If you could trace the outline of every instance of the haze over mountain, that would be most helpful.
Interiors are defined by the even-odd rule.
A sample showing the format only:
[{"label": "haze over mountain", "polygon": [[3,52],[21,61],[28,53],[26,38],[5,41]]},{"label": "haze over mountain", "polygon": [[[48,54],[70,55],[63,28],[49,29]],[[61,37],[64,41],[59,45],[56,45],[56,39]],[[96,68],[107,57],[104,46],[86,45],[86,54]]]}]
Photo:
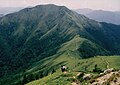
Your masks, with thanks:
[{"label": "haze over mountain", "polygon": [[4,14],[5,15],[11,13],[16,12],[24,8],[25,7],[0,7],[0,14]]},{"label": "haze over mountain", "polygon": [[0,14],[0,17],[5,16],[2,14]]},{"label": "haze over mountain", "polygon": [[[46,68],[47,70],[51,71],[52,67],[56,67],[64,63],[65,61],[57,63],[53,66],[52,65],[54,62],[51,61],[48,63],[49,67],[45,66],[43,62],[44,61],[48,62],[48,60],[59,58],[62,55],[68,54],[75,55],[75,57],[80,58],[86,58],[93,57],[99,55],[119,55],[120,53],[120,26],[118,25],[111,24],[105,23],[101,23],[90,19],[73,11],[72,11],[64,6],[58,6],[51,4],[47,5],[39,5],[32,8],[26,8],[14,13],[9,14],[0,18],[0,71],[0,77],[3,78],[9,75],[13,75],[17,73],[21,73],[26,70],[32,68],[34,69],[33,65],[36,65],[37,62],[40,68],[35,70],[35,73],[38,73],[39,70],[43,72],[44,72]],[[3,79],[2,84],[10,85],[10,83],[6,82],[4,82],[12,78],[10,77]],[[23,74],[21,74],[17,76],[21,76]],[[13,83],[17,83],[10,81]]]},{"label": "haze over mountain", "polygon": [[120,18],[119,15],[120,17],[120,12],[118,11],[119,12],[115,11],[116,12],[111,11],[97,10],[93,10],[85,8],[86,9],[79,9],[75,10],[77,13],[82,14],[91,19],[101,22],[113,23],[114,24],[120,25]]}]

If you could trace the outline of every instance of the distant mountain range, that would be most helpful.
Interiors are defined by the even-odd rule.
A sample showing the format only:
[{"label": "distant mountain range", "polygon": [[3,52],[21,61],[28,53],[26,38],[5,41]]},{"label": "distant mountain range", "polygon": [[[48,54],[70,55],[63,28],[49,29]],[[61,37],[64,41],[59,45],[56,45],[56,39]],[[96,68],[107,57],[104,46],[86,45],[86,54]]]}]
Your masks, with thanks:
[{"label": "distant mountain range", "polygon": [[[5,82],[9,80],[14,76],[15,76],[15,79],[22,80],[18,78],[22,76],[23,76],[23,72],[30,72],[33,70],[27,70],[30,68],[36,69],[34,73],[38,73],[39,75],[39,71],[45,72],[47,68],[47,71],[51,71],[51,69],[57,67],[65,62],[64,59],[61,58],[57,61],[51,62],[54,60],[62,55],[67,55],[68,58],[71,54],[73,56],[71,57],[84,58],[88,58],[100,55],[120,55],[120,25],[110,24],[102,22],[102,23],[88,18],[83,15],[81,15],[69,9],[64,6],[58,6],[50,4],[51,5],[39,5],[31,8],[27,8],[23,9],[18,12],[12,13],[4,16],[0,18],[0,80],[0,84],[3,85],[16,85],[12,83],[18,83],[14,79],[9,82]],[[39,67],[37,68],[39,69],[34,68],[34,65]],[[20,75],[14,75],[17,73],[20,73]],[[62,60],[62,62],[57,62],[60,60]],[[53,63],[57,63],[54,66]],[[50,62],[49,60],[52,58]],[[45,60],[43,59],[48,58]],[[40,64],[35,64],[38,63]],[[48,64],[43,64],[46,63]],[[15,84],[18,85],[20,84]]]},{"label": "distant mountain range", "polygon": [[120,25],[120,19],[119,15],[120,17],[120,12],[107,11],[101,10],[93,10],[85,8],[86,9],[81,9],[73,10],[80,14],[82,14],[91,19],[93,19],[100,22],[104,22],[111,23],[115,24]]},{"label": "distant mountain range", "polygon": [[4,16],[4,14],[0,14],[0,17]]},{"label": "distant mountain range", "polygon": [[25,7],[0,7],[0,14],[4,14],[5,15],[11,13],[16,12],[24,8]]}]

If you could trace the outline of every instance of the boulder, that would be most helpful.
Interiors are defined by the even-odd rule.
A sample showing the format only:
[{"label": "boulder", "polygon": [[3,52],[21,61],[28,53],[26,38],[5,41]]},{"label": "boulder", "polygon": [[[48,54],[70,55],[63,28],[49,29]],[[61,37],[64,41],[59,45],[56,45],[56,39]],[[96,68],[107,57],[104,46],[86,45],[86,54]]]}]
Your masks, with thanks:
[{"label": "boulder", "polygon": [[77,77],[83,75],[85,74],[83,72],[80,72],[76,75]]},{"label": "boulder", "polygon": [[115,69],[111,68],[106,70],[105,69],[104,74],[105,74],[115,71],[113,70]]},{"label": "boulder", "polygon": [[91,74],[85,74],[83,77],[84,80],[90,80],[92,76]]},{"label": "boulder", "polygon": [[99,76],[103,76],[104,74],[105,73],[100,73]]}]

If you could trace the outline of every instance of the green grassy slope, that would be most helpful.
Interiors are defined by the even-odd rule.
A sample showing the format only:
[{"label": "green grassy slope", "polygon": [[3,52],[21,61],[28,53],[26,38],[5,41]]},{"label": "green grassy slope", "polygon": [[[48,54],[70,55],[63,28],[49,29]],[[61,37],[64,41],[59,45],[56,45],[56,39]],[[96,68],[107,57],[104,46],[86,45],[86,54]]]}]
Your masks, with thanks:
[{"label": "green grassy slope", "polygon": [[[82,59],[84,56],[84,58],[89,55],[91,54],[92,55],[89,57],[93,57],[93,55],[97,55],[96,54],[101,52],[101,54],[104,53],[104,55],[107,51],[103,49],[103,48],[92,42],[87,39],[83,38],[82,38],[78,35],[76,36],[71,40],[61,45],[59,49],[55,55],[45,58],[41,60],[40,61],[38,56],[38,60],[36,57],[37,62],[34,63],[27,69],[23,72],[19,72],[19,73],[13,76],[8,76],[8,78],[5,77],[1,82],[2,85],[4,83],[6,85],[12,85],[21,81],[22,79],[23,81],[23,76],[26,75],[28,79],[30,75],[33,75],[34,76],[42,74],[46,76],[50,74],[53,70],[54,69],[56,70],[60,68],[61,65],[65,65],[70,68],[69,69],[69,70],[76,71],[85,71],[84,68],[87,67],[87,71],[92,71],[92,68],[93,70],[95,64],[98,64],[102,70],[106,69],[106,63],[104,59],[103,61],[101,57],[98,57],[86,59]],[[101,64],[101,63],[102,62],[103,63],[105,64]],[[97,61],[101,61],[101,62],[99,62]],[[118,68],[118,66],[115,67]],[[86,54],[89,53],[90,53],[90,54]],[[28,82],[30,82],[29,80]],[[113,61],[112,62],[113,64]]]},{"label": "green grassy slope", "polygon": [[[87,72],[93,73],[91,72],[94,68],[95,64],[97,64],[99,68],[101,68],[103,70],[107,69],[107,65],[106,61],[107,62],[109,63],[109,67],[112,68],[119,69],[120,67],[120,58],[119,58],[120,56],[98,56],[94,58],[84,59],[75,59],[74,57],[72,58],[71,56],[71,59],[69,58],[70,59],[65,62],[67,63],[66,66],[68,66],[71,72],[69,72],[68,77],[66,77],[64,76],[60,70],[59,68],[54,74],[49,74],[48,76],[41,79],[36,80],[25,85],[71,85],[70,78],[68,78],[71,76],[76,72],[81,71],[85,71],[84,68],[86,65],[87,67]],[[66,58],[67,60],[67,56],[63,55],[61,56],[57,59]]]},{"label": "green grassy slope", "polygon": [[35,63],[28,69],[23,73],[18,73],[18,74],[13,76],[9,76],[8,78],[5,77],[2,82],[2,79],[0,82],[1,85],[3,84],[6,85],[12,85],[18,82],[23,79],[23,75],[26,74],[27,76],[31,74],[35,75],[39,75],[39,74],[43,73],[43,75],[48,75],[48,73],[51,73],[54,68],[55,70],[60,68],[61,65],[67,65],[68,67],[72,67],[69,69],[73,69],[74,67],[74,65],[76,65],[78,60],[80,60],[78,58],[69,56],[68,53],[65,53],[61,55],[55,55],[44,59],[40,61]]},{"label": "green grassy slope", "polygon": [[103,48],[97,44],[87,39],[83,38],[82,38],[78,35],[76,35],[73,39],[61,45],[61,48],[57,51],[60,52],[64,52],[69,51],[73,54],[76,54],[76,56],[84,58],[92,57],[98,55],[104,55],[108,54],[108,51],[107,51]]},{"label": "green grassy slope", "polygon": [[32,82],[28,84],[25,85],[70,85],[70,82],[68,80],[67,82],[68,78],[66,77],[62,77],[62,72],[58,71],[57,72],[53,74],[43,78],[44,79],[40,79]]}]

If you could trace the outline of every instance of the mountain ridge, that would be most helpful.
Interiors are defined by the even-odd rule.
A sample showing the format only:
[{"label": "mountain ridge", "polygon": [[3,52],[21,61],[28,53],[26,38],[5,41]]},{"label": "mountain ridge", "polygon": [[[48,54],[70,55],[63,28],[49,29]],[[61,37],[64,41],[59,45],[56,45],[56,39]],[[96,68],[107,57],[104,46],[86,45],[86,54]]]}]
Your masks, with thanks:
[{"label": "mountain ridge", "polygon": [[91,19],[93,19],[99,22],[103,22],[112,23],[118,25],[120,25],[119,21],[120,21],[119,15],[120,17],[120,12],[118,11],[113,11],[99,10],[94,10],[86,8],[84,9],[79,9],[73,10],[80,14],[82,14]]},{"label": "mountain ridge", "polygon": [[[1,50],[4,48],[0,48],[0,56],[1,62],[0,62],[2,66],[0,72],[2,73],[0,77],[14,73],[25,70],[35,63],[42,60],[43,59],[52,56],[60,54],[64,54],[64,55],[70,52],[71,54],[75,54],[79,58],[87,58],[99,55],[119,55],[120,53],[120,40],[119,36],[120,30],[120,26],[106,23],[103,23],[97,22],[75,12],[70,10],[67,8],[63,6],[47,5],[41,5],[31,8],[27,8],[17,12],[6,15],[0,18],[0,38],[2,42],[0,42],[0,43],[8,48],[8,50]],[[72,52],[67,49],[65,50],[66,46],[68,47],[72,47],[74,41],[77,41],[77,49]],[[58,50],[63,49],[63,52]],[[2,55],[5,54],[9,54],[5,56]],[[7,74],[4,72],[8,70]],[[6,40],[6,44],[2,44],[5,42]],[[4,60],[8,58],[8,61]],[[64,44],[68,44],[64,46]],[[56,66],[58,65],[60,64],[56,64]]]}]

